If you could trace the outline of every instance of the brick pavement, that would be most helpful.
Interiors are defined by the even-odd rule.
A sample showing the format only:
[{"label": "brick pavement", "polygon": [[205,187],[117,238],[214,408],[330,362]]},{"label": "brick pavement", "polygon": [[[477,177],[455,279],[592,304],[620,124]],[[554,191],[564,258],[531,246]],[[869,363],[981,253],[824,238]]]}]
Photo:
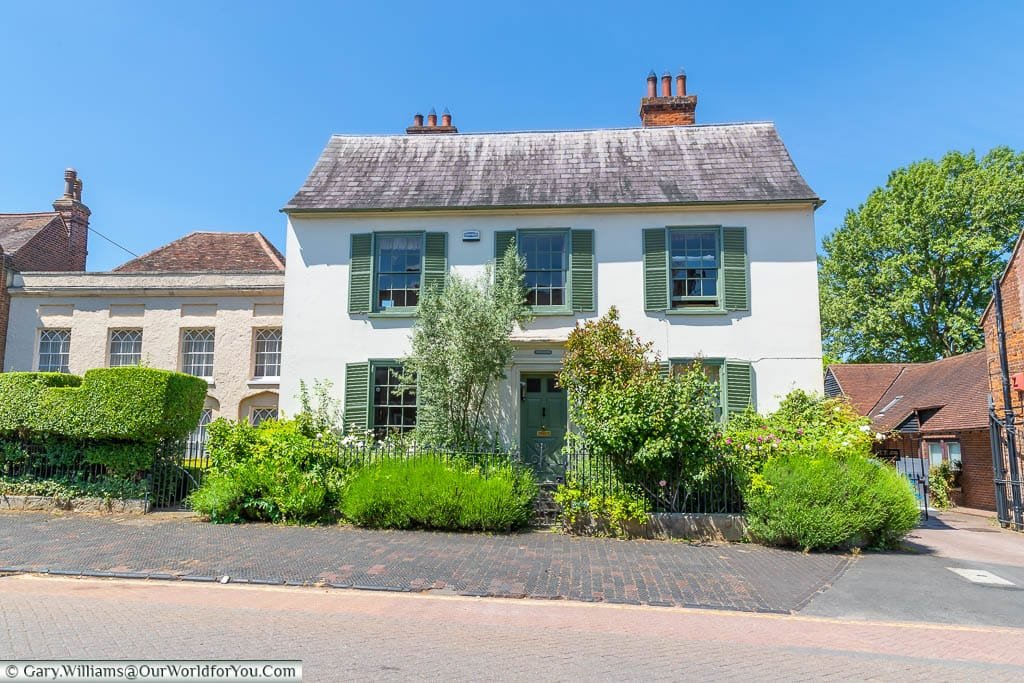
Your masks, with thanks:
[{"label": "brick pavement", "polygon": [[799,609],[846,570],[851,558],[838,554],[806,554],[751,545],[709,545],[571,537],[547,532],[500,535],[375,531],[338,527],[291,527],[268,525],[212,525],[181,514],[158,514],[126,518],[38,513],[3,513],[0,517],[0,571],[58,572],[63,573],[101,572],[159,578],[195,578],[229,576],[232,581],[287,583],[409,591],[434,591],[482,596],[551,598],[656,605],[692,606],[766,612],[787,612]]},{"label": "brick pavement", "polygon": [[823,619],[798,616],[546,601],[523,601],[298,588],[59,578],[29,575],[0,577],[0,658],[297,658],[303,660],[304,680],[670,680],[711,678],[717,681],[868,679],[912,681],[956,680],[1017,681],[1024,677],[1024,630]]}]

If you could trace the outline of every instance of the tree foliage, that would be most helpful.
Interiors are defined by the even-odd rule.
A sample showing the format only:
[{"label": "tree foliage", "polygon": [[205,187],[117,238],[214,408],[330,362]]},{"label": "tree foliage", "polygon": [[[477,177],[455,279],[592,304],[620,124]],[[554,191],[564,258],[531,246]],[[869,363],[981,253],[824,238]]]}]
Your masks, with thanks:
[{"label": "tree foliage", "polygon": [[403,383],[417,386],[417,434],[419,439],[435,445],[463,447],[472,446],[484,438],[487,425],[484,419],[490,392],[495,381],[504,377],[515,350],[510,336],[516,325],[527,322],[531,314],[526,302],[524,284],[524,263],[513,242],[492,273],[490,267],[478,280],[467,279],[455,273],[450,274],[443,290],[426,290],[420,300],[418,318],[412,333],[410,357],[403,359]]},{"label": "tree foliage", "polygon": [[714,453],[718,430],[715,414],[716,388],[698,365],[679,375],[661,374],[650,344],[640,340],[635,333],[619,326],[617,309],[613,308],[598,321],[587,321],[577,326],[569,336],[559,383],[568,391],[570,419],[581,432],[575,438],[594,453],[608,457],[622,482],[639,485],[670,510],[676,509],[681,483],[695,476]]},{"label": "tree foliage", "polygon": [[938,161],[924,160],[892,172],[885,186],[875,189],[857,210],[848,212],[841,227],[824,240],[819,272],[823,337],[826,352],[856,362],[912,362],[929,361],[981,348],[982,338],[978,320],[990,297],[988,284],[1004,268],[1006,256],[1024,225],[1024,155],[1000,146],[979,159],[972,153],[950,152]]}]

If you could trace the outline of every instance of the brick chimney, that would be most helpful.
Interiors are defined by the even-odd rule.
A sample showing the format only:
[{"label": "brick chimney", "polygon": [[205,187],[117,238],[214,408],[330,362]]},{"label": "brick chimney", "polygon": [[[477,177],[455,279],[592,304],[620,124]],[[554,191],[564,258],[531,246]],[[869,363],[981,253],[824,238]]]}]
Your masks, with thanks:
[{"label": "brick chimney", "polygon": [[69,231],[69,250],[68,269],[74,271],[85,271],[86,265],[89,219],[91,214],[90,209],[82,203],[82,180],[78,178],[76,170],[72,168],[67,168],[64,174],[65,185],[63,195],[53,203],[54,210],[60,213]]},{"label": "brick chimney", "polygon": [[675,78],[676,84],[676,93],[672,93],[672,75],[667,71],[661,76],[661,94],[657,96],[657,75],[652,71],[647,78],[647,96],[641,99],[640,117],[643,127],[690,125],[695,124],[696,95],[686,95],[686,75],[684,71],[680,71]]},{"label": "brick chimney", "polygon": [[423,115],[418,113],[414,115],[414,120],[413,125],[406,128],[406,133],[410,135],[417,134],[451,134],[458,133],[458,128],[452,125],[452,116],[446,107],[441,116],[441,125],[438,125],[436,111],[432,108],[427,116],[427,121],[425,126],[423,122]]}]

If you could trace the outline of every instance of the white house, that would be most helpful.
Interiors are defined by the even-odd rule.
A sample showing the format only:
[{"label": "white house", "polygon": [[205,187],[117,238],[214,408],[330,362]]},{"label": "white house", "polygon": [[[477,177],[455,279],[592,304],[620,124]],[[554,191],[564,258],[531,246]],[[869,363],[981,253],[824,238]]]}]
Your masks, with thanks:
[{"label": "white house", "polygon": [[498,427],[507,441],[527,451],[559,449],[566,429],[566,399],[554,382],[567,336],[578,321],[597,317],[615,305],[623,323],[651,342],[662,358],[679,364],[699,357],[719,378],[727,411],[751,404],[769,411],[793,388],[822,391],[822,368],[817,290],[814,212],[821,201],[800,175],[771,122],[692,126],[696,97],[685,94],[685,76],[679,77],[675,96],[667,73],[659,97],[653,73],[640,109],[643,128],[459,134],[446,112],[439,127],[433,113],[425,126],[420,115],[404,136],[332,136],[304,185],[283,209],[288,219],[281,400],[284,411],[294,413],[299,380],[330,379],[344,402],[346,423],[381,430],[409,428],[415,421],[415,395],[391,392],[400,360],[407,352],[420,289],[450,272],[477,275],[514,238],[526,260],[528,290],[537,318],[515,337],[518,351],[500,393],[503,417]]}]

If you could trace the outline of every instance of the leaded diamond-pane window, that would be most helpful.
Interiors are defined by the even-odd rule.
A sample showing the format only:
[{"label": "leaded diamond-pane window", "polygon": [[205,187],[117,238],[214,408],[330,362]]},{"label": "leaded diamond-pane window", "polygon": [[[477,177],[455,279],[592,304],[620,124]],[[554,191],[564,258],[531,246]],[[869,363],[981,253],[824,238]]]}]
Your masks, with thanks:
[{"label": "leaded diamond-pane window", "polygon": [[185,330],[183,334],[182,351],[182,372],[200,377],[213,378],[214,346],[214,330]]},{"label": "leaded diamond-pane window", "polygon": [[374,365],[373,369],[372,404],[373,431],[381,438],[394,431],[406,431],[413,428],[416,422],[416,390],[414,386],[403,385],[400,380],[403,367],[395,365]]},{"label": "leaded diamond-pane window", "polygon": [[141,362],[142,330],[136,329],[132,330],[113,330],[110,334],[110,342],[109,363],[110,367],[133,366],[137,365]]},{"label": "leaded diamond-pane window", "polygon": [[525,281],[527,292],[527,302],[532,306],[564,306],[566,302],[565,290],[568,264],[567,251],[567,233],[539,233],[521,232],[518,236],[519,253],[525,259]]},{"label": "leaded diamond-pane window", "polygon": [[278,409],[271,407],[262,407],[258,408],[252,408],[250,415],[250,421],[253,426],[259,425],[262,422],[268,420],[274,420],[278,419]]},{"label": "leaded diamond-pane window", "polygon": [[421,280],[422,248],[423,239],[421,235],[390,235],[378,233],[375,237],[377,250],[376,257],[376,301],[377,309],[382,311],[393,308],[418,306]]},{"label": "leaded diamond-pane window", "polygon": [[42,372],[60,372],[65,373],[69,372],[70,330],[64,329],[47,329],[41,331],[39,343],[39,355],[38,370]]},{"label": "leaded diamond-pane window", "polygon": [[279,377],[280,373],[282,345],[282,331],[278,329],[260,329],[255,331],[255,367],[254,376],[258,378]]},{"label": "leaded diamond-pane window", "polygon": [[716,306],[718,301],[719,250],[717,230],[672,230],[670,235],[671,303],[672,308]]}]

